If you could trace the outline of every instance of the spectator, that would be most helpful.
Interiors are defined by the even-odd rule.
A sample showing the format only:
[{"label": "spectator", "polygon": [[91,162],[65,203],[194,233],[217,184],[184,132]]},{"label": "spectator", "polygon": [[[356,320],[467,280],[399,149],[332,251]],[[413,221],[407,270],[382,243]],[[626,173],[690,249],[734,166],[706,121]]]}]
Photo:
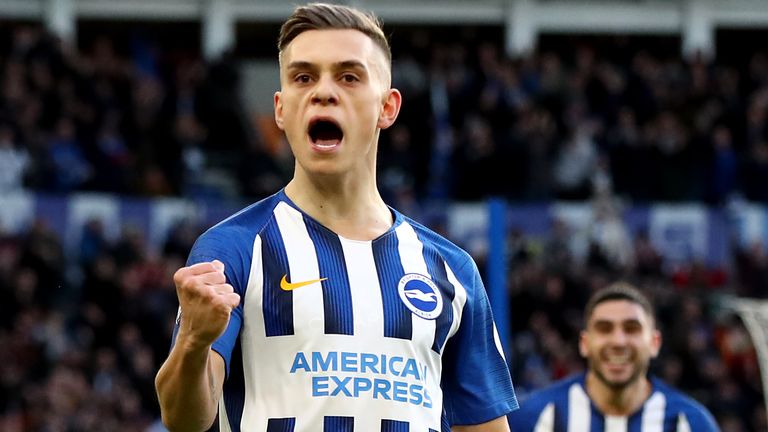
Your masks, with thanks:
[{"label": "spectator", "polygon": [[717,126],[713,132],[712,143],[712,153],[708,177],[710,181],[709,201],[716,204],[722,204],[735,193],[737,186],[738,157],[735,150],[730,129],[724,126]]},{"label": "spectator", "polygon": [[29,166],[29,157],[27,151],[15,142],[13,130],[7,125],[0,124],[0,193],[6,193],[20,191],[23,186],[24,177]]},{"label": "spectator", "polygon": [[557,156],[553,173],[558,192],[558,197],[562,199],[577,200],[583,200],[589,198],[591,191],[590,178],[596,168],[598,156],[596,146],[587,125],[576,127],[569,138],[565,141]]},{"label": "spectator", "polygon": [[77,138],[74,124],[71,119],[64,117],[57,121],[55,132],[47,144],[48,157],[52,169],[50,183],[51,190],[59,192],[68,192],[83,187],[92,175],[92,167],[86,159],[82,149],[82,145]]}]

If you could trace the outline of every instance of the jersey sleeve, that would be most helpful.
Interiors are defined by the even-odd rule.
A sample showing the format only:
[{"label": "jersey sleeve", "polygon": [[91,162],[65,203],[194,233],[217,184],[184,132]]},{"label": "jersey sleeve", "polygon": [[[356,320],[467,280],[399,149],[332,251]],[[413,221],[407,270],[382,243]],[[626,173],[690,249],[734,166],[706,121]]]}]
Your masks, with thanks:
[{"label": "jersey sleeve", "polygon": [[[226,280],[240,296],[244,298],[248,276],[250,257],[244,250],[238,248],[237,244],[243,239],[237,239],[235,234],[220,230],[213,229],[203,234],[195,243],[189,255],[186,265],[188,266],[203,262],[218,260],[224,263]],[[232,311],[228,325],[224,332],[212,345],[212,349],[223,357],[225,361],[227,377],[229,376],[231,356],[239,335],[243,320],[243,307],[242,302]],[[181,311],[174,327],[172,346],[175,342],[180,323],[183,318],[183,311]]]},{"label": "jersey sleeve", "polygon": [[443,371],[442,384],[444,395],[444,405],[451,425],[467,425],[483,423],[505,415],[518,407],[516,398],[506,361],[502,353],[491,311],[490,304],[476,265],[471,261],[464,267],[465,275],[458,275],[459,281],[466,280],[467,301],[464,306],[458,331],[447,343],[443,357]]},{"label": "jersey sleeve", "polygon": [[706,408],[695,401],[691,401],[690,405],[683,413],[685,416],[691,431],[712,432],[720,432],[720,429],[711,413]]}]

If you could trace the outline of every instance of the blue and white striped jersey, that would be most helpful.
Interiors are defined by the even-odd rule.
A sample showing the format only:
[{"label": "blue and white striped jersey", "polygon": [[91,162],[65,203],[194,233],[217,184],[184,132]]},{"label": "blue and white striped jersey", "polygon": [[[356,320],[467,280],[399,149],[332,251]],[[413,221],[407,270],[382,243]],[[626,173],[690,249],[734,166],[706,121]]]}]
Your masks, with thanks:
[{"label": "blue and white striped jersey", "polygon": [[709,411],[699,403],[651,376],[653,391],[640,410],[630,416],[617,416],[605,415],[598,411],[588,396],[585,389],[585,374],[579,374],[532,393],[519,404],[521,408],[508,416],[513,432],[717,432],[719,429]]},{"label": "blue and white striped jersey", "polygon": [[452,424],[478,424],[504,415],[518,407],[482,281],[471,257],[449,241],[393,210],[395,222],[392,228],[374,241],[356,241],[338,236],[298,209],[282,191],[239,212],[202,234],[190,253],[188,264],[218,259],[225,263],[227,280],[242,297],[241,305],[233,311],[227,331],[212,346],[227,362],[227,378],[219,411],[221,431],[355,431],[410,432],[449,431]]}]

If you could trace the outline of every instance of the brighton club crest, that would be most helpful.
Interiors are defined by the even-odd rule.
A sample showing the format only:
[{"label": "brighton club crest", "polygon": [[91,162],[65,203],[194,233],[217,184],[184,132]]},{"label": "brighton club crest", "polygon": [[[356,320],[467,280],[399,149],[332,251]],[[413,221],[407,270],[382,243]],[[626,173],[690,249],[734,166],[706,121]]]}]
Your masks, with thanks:
[{"label": "brighton club crest", "polygon": [[436,319],[442,311],[443,305],[443,301],[441,293],[435,283],[430,279],[420,274],[410,273],[403,276],[398,283],[398,293],[402,301],[409,310],[423,319],[432,320]]}]

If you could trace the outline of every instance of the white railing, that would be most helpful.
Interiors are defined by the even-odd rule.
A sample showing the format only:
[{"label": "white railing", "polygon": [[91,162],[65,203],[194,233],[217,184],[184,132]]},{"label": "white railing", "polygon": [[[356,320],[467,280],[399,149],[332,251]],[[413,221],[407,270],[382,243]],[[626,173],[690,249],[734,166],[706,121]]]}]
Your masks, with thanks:
[{"label": "white railing", "polygon": [[[768,28],[768,1],[760,0],[431,0],[417,2],[402,0],[359,0],[344,2],[376,12],[388,24],[491,24],[505,27],[507,52],[515,57],[535,49],[538,36],[543,33],[677,34],[681,37],[683,54],[687,56],[697,53],[714,56],[715,33],[718,28]],[[201,36],[205,56],[215,57],[234,43],[234,28],[237,22],[277,22],[289,15],[292,3],[279,0],[1,0],[0,5],[0,18],[42,20],[50,29],[66,39],[76,35],[76,23],[79,18],[114,20],[199,20],[203,26]]]}]

